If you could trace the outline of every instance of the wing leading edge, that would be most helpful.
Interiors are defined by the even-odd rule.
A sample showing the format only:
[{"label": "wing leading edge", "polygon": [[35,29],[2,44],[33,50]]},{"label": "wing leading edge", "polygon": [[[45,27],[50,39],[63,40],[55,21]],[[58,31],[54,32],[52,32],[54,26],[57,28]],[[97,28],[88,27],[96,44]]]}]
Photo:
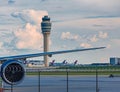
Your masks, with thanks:
[{"label": "wing leading edge", "polygon": [[40,53],[32,54],[20,55],[12,56],[0,57],[0,61],[14,59],[23,59],[35,57],[43,56],[47,55],[51,57],[52,55],[57,54],[67,53],[74,52],[85,51],[90,50],[103,49],[106,47],[97,47],[95,48],[91,48],[81,49],[67,50],[61,51],[47,52]]}]

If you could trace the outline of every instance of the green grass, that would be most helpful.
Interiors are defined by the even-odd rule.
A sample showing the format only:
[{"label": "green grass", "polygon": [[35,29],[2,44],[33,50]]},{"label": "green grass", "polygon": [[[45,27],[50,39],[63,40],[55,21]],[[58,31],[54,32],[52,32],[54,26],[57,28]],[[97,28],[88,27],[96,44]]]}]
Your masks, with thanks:
[{"label": "green grass", "polygon": [[[72,72],[74,71],[70,72],[69,70],[68,74],[71,75],[96,75],[96,71],[80,71],[74,72],[76,71]],[[40,72],[40,75],[65,75],[68,73],[64,71],[54,72],[56,71],[52,71],[50,72]],[[101,75],[110,75],[111,74],[120,75],[120,71],[98,71],[98,74]],[[37,72],[28,72],[25,74],[30,75],[39,75],[39,73]]]},{"label": "green grass", "polygon": [[[74,71],[69,71],[69,75],[95,75],[96,73],[96,68],[98,70],[98,74],[101,75],[110,75],[111,74],[120,75],[120,66],[96,66],[98,67],[94,66],[73,66],[75,67],[71,66],[72,67],[68,66],[70,67],[66,66],[64,66],[56,69],[58,69],[58,71],[51,71],[47,72],[46,70],[46,72],[44,71],[40,72],[42,76],[43,75],[66,75],[66,71],[59,71],[59,69],[63,69],[66,70],[67,69],[72,70]],[[28,72],[25,74],[30,75],[38,75],[38,72]]]},{"label": "green grass", "polygon": [[66,68],[75,70],[77,69],[80,70],[78,69],[83,70],[96,70],[94,69],[103,70],[120,70],[120,65],[118,66],[119,65],[115,66],[109,66],[111,65],[105,66],[94,66],[90,65],[92,66],[73,66],[75,67],[71,66],[65,66],[58,68],[61,69],[66,69]]}]

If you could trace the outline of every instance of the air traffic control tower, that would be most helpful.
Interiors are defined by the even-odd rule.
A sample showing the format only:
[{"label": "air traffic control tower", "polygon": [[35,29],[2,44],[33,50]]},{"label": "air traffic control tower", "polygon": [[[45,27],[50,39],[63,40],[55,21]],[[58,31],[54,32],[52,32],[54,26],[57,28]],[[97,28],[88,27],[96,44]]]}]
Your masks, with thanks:
[{"label": "air traffic control tower", "polygon": [[[48,52],[49,50],[49,46],[50,36],[51,26],[50,17],[46,16],[45,15],[42,19],[41,25],[42,35],[43,33],[44,45],[44,52]],[[49,65],[49,63],[48,58],[49,58],[47,54],[45,57],[44,55],[44,59],[45,67],[48,67]]]}]

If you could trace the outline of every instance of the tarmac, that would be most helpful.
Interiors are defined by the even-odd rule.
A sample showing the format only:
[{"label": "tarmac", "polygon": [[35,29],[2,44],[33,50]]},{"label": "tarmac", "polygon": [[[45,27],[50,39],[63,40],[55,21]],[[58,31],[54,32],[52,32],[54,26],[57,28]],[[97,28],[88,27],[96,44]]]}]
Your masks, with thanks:
[{"label": "tarmac", "polygon": [[120,89],[120,77],[116,77],[110,78],[107,76],[98,76],[98,89],[100,90],[96,91],[96,76],[71,76],[71,75],[67,77],[68,76],[63,75],[59,76],[58,75],[54,76],[53,75],[51,76],[43,75],[41,76],[26,76],[23,82],[19,84],[14,86],[10,86],[4,83],[4,86],[3,84],[5,90],[3,91],[6,92],[118,92]]}]

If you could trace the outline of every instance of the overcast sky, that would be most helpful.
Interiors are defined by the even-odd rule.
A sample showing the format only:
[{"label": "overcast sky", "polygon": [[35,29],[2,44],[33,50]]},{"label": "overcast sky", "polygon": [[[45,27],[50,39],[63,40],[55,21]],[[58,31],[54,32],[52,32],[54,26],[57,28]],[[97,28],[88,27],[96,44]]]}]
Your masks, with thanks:
[{"label": "overcast sky", "polygon": [[[98,62],[100,63],[109,62],[109,58],[112,57],[120,57],[120,50],[119,52],[120,44],[120,0],[13,0],[0,0],[0,53],[1,57],[3,56],[23,54],[28,54],[42,52],[43,50],[43,37],[41,33],[41,26],[40,28],[41,18],[45,15],[46,15],[50,16],[52,24],[52,28],[50,36],[50,51],[63,50],[69,49],[84,48],[95,47],[104,46],[108,48],[101,50],[90,51],[75,53],[60,55],[56,55],[49,59],[51,62],[54,58],[57,62],[61,62],[65,59],[69,62],[74,62],[72,61],[78,60],[80,64],[89,63],[94,63]],[[43,59],[42,57],[39,59]]]}]

